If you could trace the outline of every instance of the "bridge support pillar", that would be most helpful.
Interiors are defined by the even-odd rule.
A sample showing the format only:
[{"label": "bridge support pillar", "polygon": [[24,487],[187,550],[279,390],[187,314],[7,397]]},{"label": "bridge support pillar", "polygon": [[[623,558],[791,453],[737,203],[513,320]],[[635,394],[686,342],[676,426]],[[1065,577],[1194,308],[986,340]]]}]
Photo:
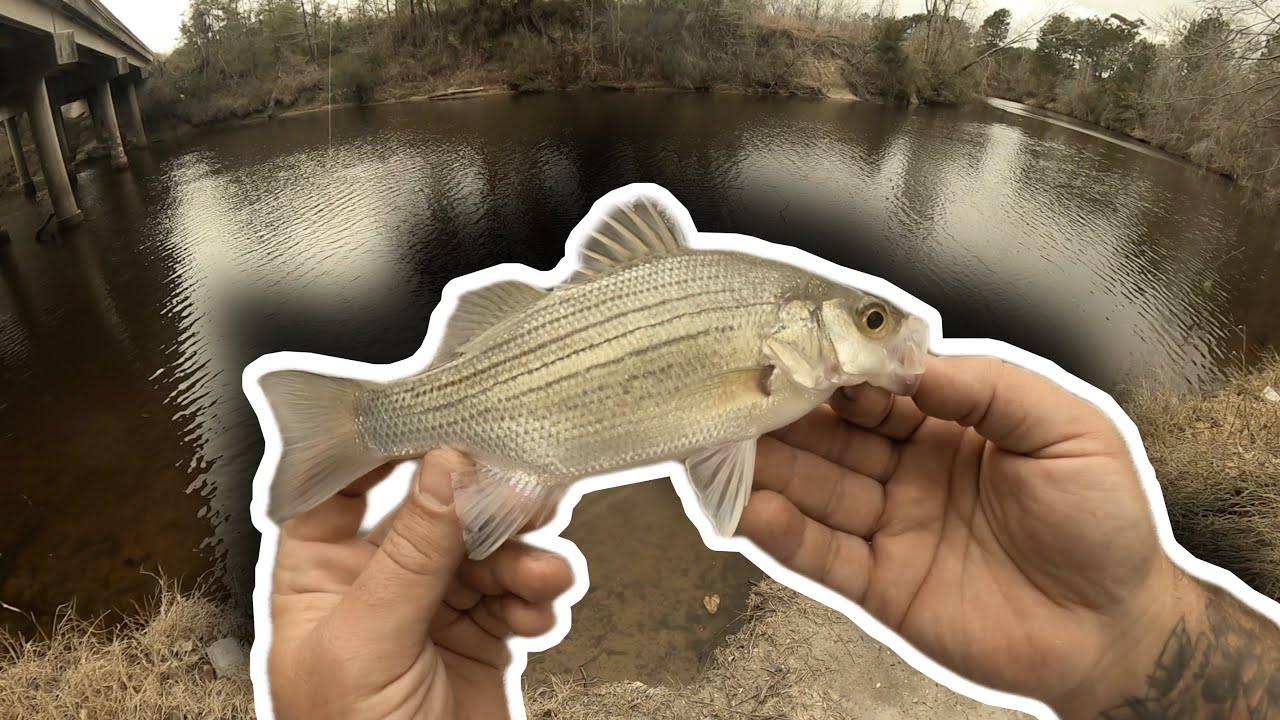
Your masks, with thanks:
[{"label": "bridge support pillar", "polygon": [[15,164],[18,181],[27,197],[36,197],[36,188],[23,150],[19,126],[19,115],[4,120],[4,126],[8,139],[12,157]]},{"label": "bridge support pillar", "polygon": [[146,134],[139,102],[137,96],[136,85],[131,78],[126,77],[124,80],[126,97],[129,108],[130,122],[135,140],[139,146],[145,148],[149,146],[149,141]]},{"label": "bridge support pillar", "polygon": [[51,102],[44,79],[40,78],[28,86],[25,94],[26,106],[47,186],[58,224],[63,227],[79,224],[84,219],[72,190],[58,139],[56,126],[51,109]]},{"label": "bridge support pillar", "polygon": [[103,139],[110,154],[112,167],[117,170],[126,169],[129,165],[120,134],[119,125],[109,82],[105,81],[98,84],[96,89],[100,128],[103,135]]},{"label": "bridge support pillar", "polygon": [[65,129],[65,125],[61,105],[56,102],[51,106],[51,113],[55,126],[64,164],[70,181],[73,187],[77,185],[78,181],[74,161],[74,155],[71,150]]}]

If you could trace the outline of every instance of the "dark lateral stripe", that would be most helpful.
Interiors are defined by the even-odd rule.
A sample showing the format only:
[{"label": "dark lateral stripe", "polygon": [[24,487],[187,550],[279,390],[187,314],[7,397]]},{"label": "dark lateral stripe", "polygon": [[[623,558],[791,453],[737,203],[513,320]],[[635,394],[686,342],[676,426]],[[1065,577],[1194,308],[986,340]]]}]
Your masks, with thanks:
[{"label": "dark lateral stripe", "polygon": [[[622,320],[670,305],[686,303],[693,299],[733,293],[732,289],[718,289],[668,297],[646,305],[629,308],[620,314],[610,316],[586,325],[577,325],[570,328],[514,355],[505,353],[477,358],[478,365],[436,385],[430,386],[429,393],[433,395],[442,394],[495,371],[501,372],[501,366],[512,364],[526,357],[533,356],[549,348],[565,348],[565,338],[584,333],[616,321]],[[490,384],[501,384],[509,382],[524,373],[518,372],[514,375],[497,375],[486,380]],[[548,358],[548,363],[557,361],[578,351],[578,349]],[[603,342],[611,341],[626,334],[625,332],[609,338]],[[670,322],[680,315],[669,317],[662,322]]]},{"label": "dark lateral stripe", "polygon": [[[599,347],[648,330],[658,326],[690,317],[723,311],[727,308],[717,307],[688,312],[669,317],[657,322],[635,327],[619,334],[589,345],[565,356],[553,358],[537,366],[527,369],[509,377],[503,384],[513,382],[561,362],[574,355],[588,352]],[[476,387],[460,396],[432,405],[423,406],[415,414],[436,414],[455,407],[478,395],[492,392],[492,387]],[[654,348],[685,340],[705,332],[711,328],[702,327],[654,345]],[[613,364],[617,360],[606,360],[583,368],[577,373],[567,375],[562,379],[570,379],[589,372],[597,368]],[[740,309],[766,306],[766,303],[740,306]],[[498,396],[496,399],[511,396]],[[547,384],[553,385],[556,380]]]}]

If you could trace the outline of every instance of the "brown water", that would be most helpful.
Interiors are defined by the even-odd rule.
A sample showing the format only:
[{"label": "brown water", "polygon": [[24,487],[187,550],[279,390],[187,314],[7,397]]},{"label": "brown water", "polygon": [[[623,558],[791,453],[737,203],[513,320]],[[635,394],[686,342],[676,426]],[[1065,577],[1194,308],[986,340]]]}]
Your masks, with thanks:
[{"label": "brown water", "polygon": [[[154,583],[142,570],[195,575],[215,566],[243,594],[256,557],[256,537],[247,517],[250,481],[262,448],[257,422],[240,392],[240,369],[261,353],[292,349],[388,363],[417,350],[443,283],[457,275],[507,261],[547,268],[558,262],[567,233],[600,194],[632,181],[658,181],[683,199],[701,229],[756,235],[888,278],[940,308],[948,335],[997,337],[1042,354],[1106,389],[1144,373],[1167,372],[1187,382],[1211,382],[1244,351],[1280,344],[1280,233],[1273,222],[1250,212],[1229,183],[1158,154],[1062,124],[992,108],[903,110],[844,102],[673,95],[553,95],[390,106],[334,113],[311,114],[133,154],[133,168],[119,175],[101,166],[83,172],[78,192],[88,223],[48,245],[32,241],[48,210],[11,194],[0,198],[0,220],[14,235],[0,257],[0,600],[46,623],[58,606],[74,599],[83,613],[100,613],[144,597]],[[655,681],[690,678],[702,652],[734,617],[757,570],[740,557],[709,552],[698,542],[667,481],[588,496],[567,532],[588,558],[594,587],[574,612],[574,630],[561,646],[533,660],[530,673],[569,672]],[[6,629],[27,633],[36,627],[21,614],[0,610]],[[701,598],[714,592],[724,600],[718,615],[706,614]]]}]

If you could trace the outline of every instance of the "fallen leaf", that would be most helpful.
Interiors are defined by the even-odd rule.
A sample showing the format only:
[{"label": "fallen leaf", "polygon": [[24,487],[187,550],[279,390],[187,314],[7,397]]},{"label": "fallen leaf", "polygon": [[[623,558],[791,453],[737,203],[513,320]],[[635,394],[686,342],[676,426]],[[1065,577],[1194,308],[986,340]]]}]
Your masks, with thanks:
[{"label": "fallen leaf", "polygon": [[716,614],[720,604],[720,598],[718,594],[704,596],[703,602],[704,606],[710,614]]}]

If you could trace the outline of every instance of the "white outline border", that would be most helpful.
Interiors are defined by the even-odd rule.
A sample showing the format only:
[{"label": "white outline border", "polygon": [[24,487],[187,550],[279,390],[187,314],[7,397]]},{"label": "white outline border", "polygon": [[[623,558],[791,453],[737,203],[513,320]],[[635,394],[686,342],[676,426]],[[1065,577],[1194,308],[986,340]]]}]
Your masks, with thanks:
[{"label": "white outline border", "polygon": [[[1161,491],[1135,425],[1110,395],[1074,376],[1048,360],[997,340],[942,337],[942,319],[936,310],[880,278],[845,268],[793,247],[773,244],[745,235],[697,232],[686,208],[668,191],[656,184],[640,183],[619,188],[601,197],[569,236],[563,260],[548,272],[509,262],[451,280],[444,288],[422,345],[410,358],[381,366],[307,353],[283,352],[262,356],[244,368],[242,386],[264,429],[265,453],[253,480],[252,521],[262,536],[253,597],[255,636],[249,662],[258,718],[274,720],[267,679],[267,649],[272,638],[269,595],[280,529],[265,516],[265,503],[280,453],[280,435],[257,380],[265,373],[288,368],[369,380],[388,381],[419,372],[429,365],[460,294],[498,282],[516,280],[549,289],[565,281],[577,267],[578,249],[609,207],[645,195],[659,201],[689,238],[689,246],[702,249],[729,249],[787,263],[880,296],[923,318],[930,326],[930,352],[939,355],[989,355],[1036,372],[1100,408],[1116,426],[1128,444],[1151,508],[1161,547],[1175,563],[1191,575],[1224,588],[1254,610],[1280,624],[1280,604],[1255,591],[1229,571],[1196,558],[1175,541]],[[529,652],[543,651],[561,642],[570,629],[570,608],[585,595],[590,583],[585,559],[574,544],[560,536],[581,497],[590,492],[670,476],[687,515],[711,550],[740,553],[777,581],[840,612],[919,671],[952,690],[986,704],[1021,711],[1040,718],[1057,717],[1044,703],[978,685],[937,664],[846,598],[778,564],[745,537],[718,537],[699,507],[681,463],[672,461],[581,480],[567,491],[550,523],[521,539],[566,556],[575,577],[572,588],[554,603],[556,622],[552,630],[536,638],[512,638],[508,643],[513,659],[504,680],[512,720],[527,720],[521,682]],[[416,463],[406,463],[370,493],[366,524],[374,523],[391,511],[402,497]]]}]

